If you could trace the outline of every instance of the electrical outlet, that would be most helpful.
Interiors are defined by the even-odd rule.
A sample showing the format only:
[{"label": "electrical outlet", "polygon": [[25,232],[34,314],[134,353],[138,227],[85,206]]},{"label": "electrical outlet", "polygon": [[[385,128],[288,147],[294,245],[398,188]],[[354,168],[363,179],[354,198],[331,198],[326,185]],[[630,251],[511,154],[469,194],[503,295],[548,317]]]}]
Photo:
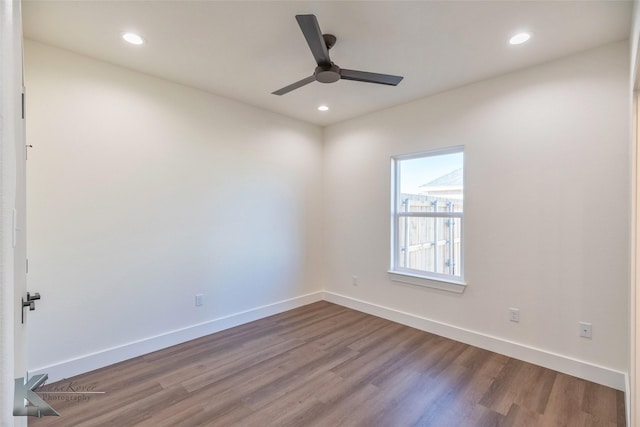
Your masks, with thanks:
[{"label": "electrical outlet", "polygon": [[357,286],[359,285],[359,281],[358,276],[354,275],[352,277],[352,284],[353,286]]},{"label": "electrical outlet", "polygon": [[195,297],[195,305],[198,307],[203,305],[203,294],[196,294]]},{"label": "electrical outlet", "polygon": [[518,323],[520,319],[519,313],[519,309],[517,308],[512,308],[509,308],[509,320],[512,322]]},{"label": "electrical outlet", "polygon": [[591,339],[592,337],[592,324],[587,322],[579,322],[580,332],[580,336],[586,338]]}]

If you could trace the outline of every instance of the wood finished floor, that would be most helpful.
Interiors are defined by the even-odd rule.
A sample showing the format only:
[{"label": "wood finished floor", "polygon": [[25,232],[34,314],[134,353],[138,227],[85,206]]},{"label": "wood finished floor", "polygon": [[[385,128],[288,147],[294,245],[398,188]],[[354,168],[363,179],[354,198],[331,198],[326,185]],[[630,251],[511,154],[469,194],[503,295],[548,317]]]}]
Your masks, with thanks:
[{"label": "wood finished floor", "polygon": [[471,426],[625,426],[624,394],[616,390],[326,302],[318,302],[53,384],[43,389],[105,391],[104,395],[85,395],[89,400],[78,400],[78,395],[54,395],[38,391],[60,413],[61,417],[30,418],[29,426],[154,426],[368,426],[436,426],[440,427]]}]

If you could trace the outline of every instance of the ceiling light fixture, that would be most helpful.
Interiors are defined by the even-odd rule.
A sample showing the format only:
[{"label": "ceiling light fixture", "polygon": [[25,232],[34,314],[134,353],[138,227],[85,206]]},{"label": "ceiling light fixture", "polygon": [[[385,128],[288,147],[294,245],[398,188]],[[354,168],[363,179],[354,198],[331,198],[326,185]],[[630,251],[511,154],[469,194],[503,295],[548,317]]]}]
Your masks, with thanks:
[{"label": "ceiling light fixture", "polygon": [[512,45],[518,45],[524,43],[529,40],[531,36],[529,33],[523,32],[515,35],[510,38],[509,43]]},{"label": "ceiling light fixture", "polygon": [[318,108],[319,111],[328,111],[329,109],[329,107],[325,105],[320,105]]},{"label": "ceiling light fixture", "polygon": [[145,40],[139,35],[135,33],[129,32],[122,34],[122,38],[129,43],[135,45],[140,45],[144,44]]}]

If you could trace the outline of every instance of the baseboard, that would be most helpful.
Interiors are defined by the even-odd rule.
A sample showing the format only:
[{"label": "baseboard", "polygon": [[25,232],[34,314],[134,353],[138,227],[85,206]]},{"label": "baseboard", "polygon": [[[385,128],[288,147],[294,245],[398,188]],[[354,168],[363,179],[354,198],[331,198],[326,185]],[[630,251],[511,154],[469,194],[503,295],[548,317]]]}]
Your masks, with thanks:
[{"label": "baseboard", "polygon": [[323,291],[313,293],[285,300],[218,318],[205,322],[165,333],[72,359],[28,371],[30,377],[37,374],[48,374],[49,382],[57,381],[107,366],[207,335],[309,304],[323,300]]},{"label": "baseboard", "polygon": [[551,352],[475,331],[462,328],[386,307],[331,292],[325,291],[323,298],[327,301],[435,334],[511,357],[551,369],[623,391],[627,388],[626,374],[606,367],[597,365],[571,357]]},{"label": "baseboard", "polygon": [[46,373],[50,383],[84,373],[230,328],[319,301],[324,300],[442,336],[512,357],[623,391],[629,396],[629,382],[627,374],[602,366],[504,339],[451,325],[408,313],[327,291],[320,291],[313,293],[281,301],[176,330],[39,368],[28,371],[29,376]]}]

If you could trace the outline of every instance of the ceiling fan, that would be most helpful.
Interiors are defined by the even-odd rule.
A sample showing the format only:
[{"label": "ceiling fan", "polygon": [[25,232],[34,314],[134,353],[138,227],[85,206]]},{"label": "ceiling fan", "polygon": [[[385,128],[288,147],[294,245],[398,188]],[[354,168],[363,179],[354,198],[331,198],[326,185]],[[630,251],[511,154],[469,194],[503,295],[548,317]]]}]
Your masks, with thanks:
[{"label": "ceiling fan", "polygon": [[308,15],[296,15],[296,19],[302,31],[317,64],[314,73],[310,76],[273,92],[274,95],[282,95],[315,81],[326,83],[332,83],[342,79],[396,86],[404,77],[398,76],[368,72],[341,68],[332,62],[329,56],[329,50],[336,44],[336,37],[331,34],[322,34],[317,20],[314,14]]}]

